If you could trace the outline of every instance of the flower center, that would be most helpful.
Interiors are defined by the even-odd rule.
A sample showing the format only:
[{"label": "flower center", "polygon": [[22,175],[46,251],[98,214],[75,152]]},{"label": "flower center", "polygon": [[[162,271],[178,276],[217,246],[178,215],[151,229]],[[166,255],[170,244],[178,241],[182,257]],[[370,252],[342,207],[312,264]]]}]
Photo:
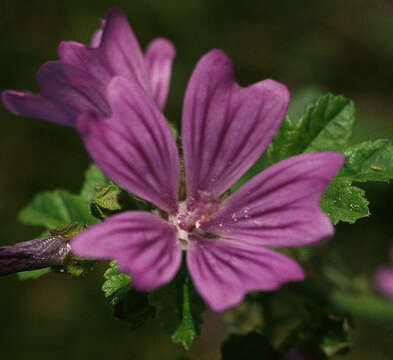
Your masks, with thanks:
[{"label": "flower center", "polygon": [[174,216],[170,216],[168,220],[175,225],[178,231],[179,240],[184,250],[187,248],[188,243],[193,235],[204,236],[210,236],[203,233],[200,228],[202,223],[208,220],[211,216],[219,207],[219,201],[217,200],[208,199],[201,197],[200,201],[192,203],[189,201],[180,202],[177,214]]}]

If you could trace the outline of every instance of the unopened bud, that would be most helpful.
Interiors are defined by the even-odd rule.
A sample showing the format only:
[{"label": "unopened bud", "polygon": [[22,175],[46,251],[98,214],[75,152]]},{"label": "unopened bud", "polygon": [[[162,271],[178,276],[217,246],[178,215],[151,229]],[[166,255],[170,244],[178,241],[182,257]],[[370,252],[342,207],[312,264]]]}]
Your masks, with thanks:
[{"label": "unopened bud", "polygon": [[7,246],[0,246],[0,276],[27,270],[33,270],[51,266],[61,266],[63,262],[70,250],[68,240],[59,236],[48,236],[50,237],[40,238]]},{"label": "unopened bud", "polygon": [[69,240],[84,228],[78,224],[73,224],[66,227],[59,229],[50,230],[50,235],[47,237],[39,238],[24,242],[17,243],[12,245],[0,247],[0,276],[23,271],[34,270],[49,267],[54,267],[58,268],[64,266],[70,252]]}]

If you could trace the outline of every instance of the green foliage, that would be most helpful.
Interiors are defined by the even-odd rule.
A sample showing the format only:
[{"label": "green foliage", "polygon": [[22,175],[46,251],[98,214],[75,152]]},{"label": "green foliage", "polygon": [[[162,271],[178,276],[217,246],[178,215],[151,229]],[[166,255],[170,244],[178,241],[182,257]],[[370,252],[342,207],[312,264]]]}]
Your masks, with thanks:
[{"label": "green foliage", "polygon": [[17,273],[19,280],[37,279],[38,278],[52,271],[50,267],[45,267],[47,268],[38,269],[29,271],[25,271]]},{"label": "green foliage", "polygon": [[[72,237],[82,229],[80,224],[87,225],[95,224],[98,220],[90,213],[90,202],[96,191],[110,182],[105,176],[95,165],[91,165],[85,175],[85,180],[80,194],[73,194],[65,190],[59,190],[47,191],[37,194],[32,201],[19,214],[19,219],[23,224],[41,226],[53,233],[61,232],[61,236]],[[81,261],[74,257],[67,257],[66,261],[62,270],[73,275],[79,275],[87,269],[91,267],[91,262]],[[25,272],[17,276],[21,279],[36,278],[50,271],[51,267],[43,269]]]},{"label": "green foliage", "polygon": [[123,288],[129,286],[130,282],[130,276],[119,272],[117,265],[115,261],[111,261],[108,268],[105,272],[103,277],[107,280],[102,284],[102,289],[106,297],[110,298],[113,304],[118,303],[119,299],[117,295],[121,292]]},{"label": "green foliage", "polygon": [[329,185],[326,190],[321,199],[321,207],[330,217],[335,224],[340,220],[353,223],[358,219],[369,215],[368,202],[365,196],[365,191],[351,184],[354,182],[379,181],[388,181],[393,178],[393,148],[388,140],[377,140],[364,142],[346,149],[344,153],[346,159],[344,165],[335,178]]},{"label": "green foliage", "polygon": [[232,189],[232,191],[265,168],[288,157],[298,154],[319,151],[335,151],[342,152],[346,159],[342,168],[326,189],[321,199],[321,207],[335,224],[341,221],[353,223],[360,218],[369,216],[368,201],[363,190],[353,185],[353,183],[371,181],[388,181],[393,178],[393,148],[388,140],[369,141],[353,146],[348,145],[355,122],[355,112],[354,103],[342,96],[335,96],[328,94],[319,98],[314,105],[309,106],[305,114],[297,123],[286,117],[272,142],[265,153]]},{"label": "green foliage", "polygon": [[113,260],[104,275],[106,280],[103,285],[102,288],[106,296],[114,307],[114,315],[120,319],[127,322],[132,330],[133,330],[139,327],[148,319],[152,317],[154,310],[154,308],[149,304],[146,293],[138,292],[134,290],[130,287],[130,276],[119,272],[117,265]]},{"label": "green foliage", "polygon": [[311,104],[315,103],[318,99],[318,98],[326,93],[324,89],[318,86],[312,85],[311,86],[307,86],[297,90],[295,93],[291,94],[291,99],[288,110],[287,115],[292,119],[300,119],[303,115],[306,108]]},{"label": "green foliage", "polygon": [[90,203],[79,195],[75,195],[63,190],[56,190],[52,191],[48,191],[38,194],[29,205],[22,210],[19,215],[19,220],[25,224],[45,226],[47,228],[56,228],[63,227],[73,222],[78,222],[86,224],[91,224],[95,222],[95,220],[91,215],[89,209]]},{"label": "green foliage", "polygon": [[113,184],[110,184],[100,189],[94,196],[91,201],[91,208],[92,214],[96,217],[100,219],[104,219],[109,216],[113,215],[122,211],[133,210],[143,210],[148,211],[152,208],[146,201],[128,192]]},{"label": "green foliage", "polygon": [[301,349],[306,353],[316,359],[321,360],[329,359],[337,355],[348,353],[352,345],[352,328],[351,319],[347,316],[339,315],[325,312],[321,309],[316,309],[310,312],[310,317],[304,321],[290,333],[281,346],[284,351],[292,348]]},{"label": "green foliage", "polygon": [[192,285],[190,278],[186,277],[184,281],[183,288],[183,302],[181,316],[181,321],[172,336],[172,340],[176,343],[181,342],[186,349],[190,347],[193,341],[200,333],[200,326],[202,322],[201,314],[204,310],[204,304],[196,293]]},{"label": "green foliage", "polygon": [[98,221],[91,215],[90,208],[90,202],[97,190],[109,183],[105,176],[95,165],[91,165],[86,172],[85,176],[85,180],[80,194],[73,194],[67,191],[63,190],[46,191],[36,195],[32,202],[25,207],[19,214],[19,220],[25,224],[43,226],[48,229],[51,228],[58,228],[66,226],[74,222],[89,225],[96,223]]},{"label": "green foliage", "polygon": [[95,217],[103,219],[113,214],[119,213],[123,208],[122,203],[124,202],[123,200],[127,195],[127,193],[116,185],[110,184],[101,189],[100,191],[95,194],[91,202],[91,210]]},{"label": "green foliage", "polygon": [[154,305],[156,309],[156,315],[163,325],[164,329],[172,335],[172,340],[177,343],[178,342],[182,343],[185,348],[189,349],[194,339],[199,335],[202,322],[202,313],[205,308],[204,303],[196,292],[189,277],[186,273],[185,269],[182,269],[171,283],[163,287],[156,291],[149,294],[149,300],[150,304]]},{"label": "green foliage", "polygon": [[379,139],[381,140],[363,142],[355,146],[350,147],[345,150],[344,154],[346,158],[345,164],[340,172],[340,176],[349,178],[352,182],[380,181],[387,182],[393,178],[393,147],[388,140]]},{"label": "green foliage", "polygon": [[111,183],[110,181],[96,165],[92,164],[86,171],[84,184],[83,184],[80,195],[86,200],[91,201],[96,193],[102,188]]},{"label": "green foliage", "polygon": [[66,226],[74,222],[89,225],[96,223],[98,221],[90,214],[90,202],[97,190],[110,183],[105,176],[95,165],[91,165],[86,172],[85,176],[85,180],[80,194],[73,194],[63,190],[46,191],[36,195],[32,202],[23,209],[19,215],[19,220],[25,224],[43,226],[48,229],[53,228],[58,228]]},{"label": "green foliage", "polygon": [[370,213],[368,207],[369,202],[365,197],[365,191],[357,187],[351,185],[351,181],[344,177],[338,176],[331,181],[321,198],[320,202],[322,210],[328,215],[334,224],[336,224],[340,221],[346,221],[344,222],[354,223],[357,219],[368,216]]},{"label": "green foliage", "polygon": [[269,165],[293,155],[303,153],[328,150],[335,151],[340,151],[344,150],[352,134],[352,130],[355,123],[355,111],[354,104],[349,100],[341,96],[334,96],[329,94],[319,98],[316,103],[308,108],[305,115],[296,123],[293,123],[287,116],[267,152]]}]

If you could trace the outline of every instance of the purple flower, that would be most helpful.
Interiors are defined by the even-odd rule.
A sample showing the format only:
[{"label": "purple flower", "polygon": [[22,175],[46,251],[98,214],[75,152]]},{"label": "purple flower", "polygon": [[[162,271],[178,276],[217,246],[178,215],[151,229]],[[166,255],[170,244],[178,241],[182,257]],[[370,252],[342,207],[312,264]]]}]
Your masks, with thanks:
[{"label": "purple flower", "polygon": [[274,290],[287,281],[302,280],[304,276],[301,267],[291,259],[268,247],[301,246],[317,243],[333,234],[333,225],[319,207],[319,199],[326,186],[343,163],[343,155],[333,152],[311,153],[292,157],[272,166],[256,176],[226,199],[221,198],[261,155],[271,141],[287,110],[289,94],[285,86],[272,80],[265,80],[245,88],[240,87],[235,80],[232,63],[221,50],[213,50],[204,56],[197,65],[188,84],[183,107],[181,136],[185,174],[186,199],[178,199],[181,180],[180,162],[176,144],[165,118],[140,84],[121,77],[114,78],[107,89],[107,97],[112,113],[108,120],[98,113],[86,112],[78,118],[77,128],[93,160],[112,180],[127,190],[153,203],[158,209],[152,213],[137,211],[123,212],[89,228],[75,237],[71,243],[72,251],[81,256],[116,260],[121,271],[132,275],[132,283],[135,288],[146,291],[152,290],[169,282],[179,269],[182,259],[182,250],[186,250],[186,260],[189,271],[197,290],[213,310],[221,311],[239,303],[247,292],[254,290]]},{"label": "purple flower", "polygon": [[2,99],[5,106],[8,110],[17,115],[45,120],[68,126],[75,126],[76,118],[85,111],[93,111],[104,117],[111,116],[111,109],[107,97],[107,87],[114,77],[121,76],[137,83],[152,97],[160,108],[164,107],[168,93],[172,63],[175,53],[173,45],[167,39],[159,38],[152,41],[143,55],[135,36],[124,14],[120,9],[114,8],[109,11],[106,20],[101,20],[101,28],[94,33],[90,47],[76,42],[68,41],[61,42],[58,50],[59,60],[48,62],[41,66],[37,74],[37,81],[40,87],[40,94],[34,94],[9,90],[2,92]]},{"label": "purple flower", "polygon": [[[378,269],[374,277],[374,280],[376,288],[385,296],[391,300],[393,300],[393,265],[388,265]],[[393,259],[393,250],[392,248],[391,255],[391,259]]]},{"label": "purple flower", "polygon": [[40,238],[7,246],[0,246],[0,276],[22,271],[38,269],[50,266],[61,266],[63,262],[70,250],[68,242],[69,240],[60,236],[51,236],[44,238]]}]

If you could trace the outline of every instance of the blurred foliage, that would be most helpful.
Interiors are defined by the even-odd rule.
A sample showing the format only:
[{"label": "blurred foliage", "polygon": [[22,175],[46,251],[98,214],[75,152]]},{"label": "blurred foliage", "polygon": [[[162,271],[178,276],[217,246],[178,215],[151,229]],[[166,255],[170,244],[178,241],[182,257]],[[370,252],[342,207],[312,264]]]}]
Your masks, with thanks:
[{"label": "blurred foliage", "polygon": [[173,342],[182,344],[185,349],[189,349],[194,340],[201,334],[201,326],[203,322],[202,315],[205,309],[205,304],[196,291],[189,276],[185,263],[171,283],[149,294],[148,298],[151,305],[155,306],[156,310],[156,316],[161,323],[166,332],[170,334]]},{"label": "blurred foliage", "polygon": [[[393,4],[391,0],[299,1],[284,0],[279,2],[250,0],[245,2],[214,0],[172,2],[161,0],[119,0],[115,3],[126,12],[143,47],[155,36],[166,36],[175,43],[177,51],[172,84],[166,114],[171,121],[179,122],[184,88],[195,63],[202,54],[214,47],[223,48],[234,61],[238,80],[245,85],[270,76],[288,85],[293,99],[290,109],[291,119],[298,120],[308,104],[322,93],[330,91],[355,100],[359,125],[352,143],[384,137],[393,140],[392,102],[393,90]],[[195,342],[187,356],[181,347],[172,344],[154,323],[147,323],[136,332],[127,332],[127,325],[112,318],[110,308],[105,302],[97,284],[102,280],[104,266],[80,281],[57,274],[50,274],[39,280],[19,282],[13,276],[0,279],[6,294],[0,299],[2,331],[0,341],[3,357],[49,360],[55,355],[59,360],[77,356],[98,359],[116,358],[145,360],[154,359],[220,359],[220,341],[226,337],[227,330],[215,314],[207,313],[202,337]],[[1,245],[29,239],[38,235],[36,228],[19,225],[16,215],[37,193],[48,189],[61,188],[77,193],[83,181],[83,174],[90,161],[74,130],[34,120],[17,118],[0,108],[2,127],[0,134],[0,185]],[[37,91],[35,72],[43,62],[56,58],[57,45],[62,39],[88,42],[93,31],[98,25],[97,18],[105,16],[107,8],[115,4],[108,1],[1,0],[0,5],[0,76],[2,89],[26,89]],[[359,220],[355,225],[339,224],[335,238],[317,248],[326,267],[340,256],[340,261],[353,270],[353,282],[371,292],[369,276],[379,265],[388,261],[388,248],[393,239],[391,212],[393,193],[392,184],[370,183],[362,186],[368,193],[371,217]],[[368,323],[354,317],[353,351],[344,359],[361,360],[366,359],[389,360],[393,357],[392,332],[389,326]],[[281,304],[281,311],[285,311],[285,304]],[[312,273],[312,262],[307,273]]]}]

